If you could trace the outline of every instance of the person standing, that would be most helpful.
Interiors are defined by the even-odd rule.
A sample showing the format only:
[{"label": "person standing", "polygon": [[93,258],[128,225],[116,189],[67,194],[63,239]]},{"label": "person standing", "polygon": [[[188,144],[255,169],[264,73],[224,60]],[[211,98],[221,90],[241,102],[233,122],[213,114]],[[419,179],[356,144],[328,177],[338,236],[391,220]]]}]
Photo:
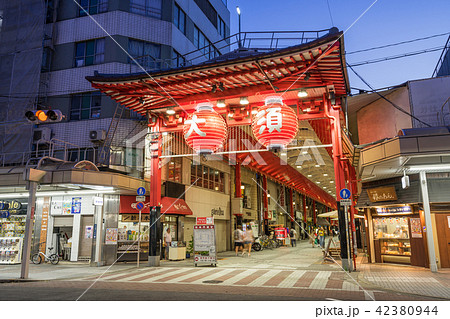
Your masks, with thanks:
[{"label": "person standing", "polygon": [[325,232],[322,226],[321,226],[318,231],[319,243],[322,248],[324,248],[325,242]]},{"label": "person standing", "polygon": [[170,227],[168,227],[166,233],[164,234],[165,250],[165,260],[168,260],[169,256],[169,248],[171,244],[172,239],[171,236],[170,231]]},{"label": "person standing", "polygon": [[234,232],[235,250],[235,254],[236,256],[238,255],[238,251],[241,250],[243,251],[243,237],[242,226],[240,225],[238,225],[236,230]]},{"label": "person standing", "polygon": [[248,225],[244,236],[244,250],[242,254],[243,255],[245,254],[245,250],[248,250],[248,258],[251,254],[251,251],[254,238],[253,237],[253,232],[251,226],[252,225]]},{"label": "person standing", "polygon": [[291,244],[292,247],[296,247],[297,233],[295,229],[293,227],[290,232]]}]

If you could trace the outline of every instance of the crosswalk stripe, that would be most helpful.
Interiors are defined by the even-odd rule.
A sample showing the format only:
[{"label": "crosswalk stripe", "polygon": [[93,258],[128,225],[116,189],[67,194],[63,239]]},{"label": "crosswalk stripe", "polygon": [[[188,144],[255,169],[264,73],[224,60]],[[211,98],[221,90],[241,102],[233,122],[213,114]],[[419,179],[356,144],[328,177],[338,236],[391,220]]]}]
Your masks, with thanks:
[{"label": "crosswalk stripe", "polygon": [[254,272],[243,278],[235,283],[235,285],[247,285],[257,279],[264,274],[268,272],[268,270],[258,270]]},{"label": "crosswalk stripe", "polygon": [[248,286],[255,287],[262,287],[264,283],[265,283],[271,279],[274,275],[275,276],[282,271],[279,270],[269,270],[269,271],[262,275],[257,279],[248,285]]},{"label": "crosswalk stripe", "polygon": [[167,268],[157,273],[153,272],[148,273],[144,275],[143,274],[139,274],[139,275],[134,277],[127,280],[125,281],[136,282],[142,282],[148,280],[146,279],[150,279],[152,280],[156,277],[158,277],[163,276],[167,274],[178,270],[179,271],[181,269],[177,268],[173,268],[167,269]]},{"label": "crosswalk stripe", "polygon": [[271,278],[266,282],[265,281],[264,286],[277,286],[293,272],[294,271],[281,271],[281,272]]},{"label": "crosswalk stripe", "polygon": [[223,282],[221,285],[232,285],[243,278],[244,278],[253,272],[254,272],[254,270],[246,269],[248,270],[243,270],[241,269],[239,273],[238,273],[232,277],[225,280]]},{"label": "crosswalk stripe", "polygon": [[179,282],[184,282],[191,283],[195,281],[197,281],[206,277],[216,272],[225,270],[223,269],[209,269],[204,272],[200,274],[193,277],[187,278]]},{"label": "crosswalk stripe", "polygon": [[331,272],[327,271],[321,271],[314,279],[311,283],[309,287],[311,289],[323,289],[325,288],[328,281],[329,275],[330,277]]},{"label": "crosswalk stripe", "polygon": [[306,288],[310,286],[311,282],[312,282],[319,272],[315,271],[306,271],[298,280],[294,285],[293,287],[302,287]]},{"label": "crosswalk stripe", "polygon": [[162,268],[151,268],[149,269],[145,269],[144,271],[138,270],[136,270],[130,273],[124,274],[122,276],[118,276],[107,278],[106,277],[105,281],[128,281],[132,279],[141,277],[145,275],[150,275],[154,276],[164,271],[164,269]]},{"label": "crosswalk stripe", "polygon": [[190,269],[180,273],[169,275],[171,276],[164,277],[154,280],[154,282],[164,282],[173,281],[182,277],[189,274],[189,275],[193,275],[191,274],[194,273],[198,271],[198,269],[193,269],[195,270]]},{"label": "crosswalk stripe", "polygon": [[216,280],[224,282],[225,281],[232,278],[237,275],[243,272],[245,270],[239,269],[234,269],[236,270],[230,269],[229,268],[229,272],[225,274],[223,274],[219,277],[214,280]]},{"label": "crosswalk stripe", "polygon": [[302,271],[296,271],[291,274],[283,281],[277,286],[280,288],[293,288],[295,283],[302,277],[305,272],[304,270]]}]

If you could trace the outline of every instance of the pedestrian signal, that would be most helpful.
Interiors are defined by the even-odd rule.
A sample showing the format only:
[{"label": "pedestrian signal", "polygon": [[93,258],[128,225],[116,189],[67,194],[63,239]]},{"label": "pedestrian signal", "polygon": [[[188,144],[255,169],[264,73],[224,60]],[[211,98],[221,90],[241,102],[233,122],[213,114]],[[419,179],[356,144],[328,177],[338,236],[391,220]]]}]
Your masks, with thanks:
[{"label": "pedestrian signal", "polygon": [[29,122],[38,124],[39,123],[45,123],[60,122],[64,117],[64,116],[60,110],[37,110],[33,111],[28,111],[24,114],[26,118]]}]

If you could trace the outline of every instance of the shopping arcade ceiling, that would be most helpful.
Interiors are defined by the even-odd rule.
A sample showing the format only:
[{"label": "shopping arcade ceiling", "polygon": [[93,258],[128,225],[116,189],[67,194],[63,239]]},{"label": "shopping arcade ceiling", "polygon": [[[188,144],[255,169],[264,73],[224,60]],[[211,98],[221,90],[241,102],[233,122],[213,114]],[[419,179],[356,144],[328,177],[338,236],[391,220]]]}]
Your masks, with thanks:
[{"label": "shopping arcade ceiling", "polygon": [[[195,110],[196,105],[201,102],[211,102],[216,105],[218,100],[225,100],[226,108],[215,108],[226,120],[229,127],[247,125],[251,122],[251,109],[263,104],[265,97],[272,95],[281,95],[286,104],[295,108],[298,114],[319,112],[323,107],[325,99],[332,97],[339,103],[339,98],[346,95],[349,89],[345,65],[342,33],[333,33],[308,43],[266,53],[250,52],[246,51],[244,57],[229,60],[219,59],[194,66],[147,74],[138,74],[123,76],[98,74],[87,78],[93,86],[128,108],[151,117],[155,116],[163,119],[163,131],[179,131],[182,127],[182,119]],[[317,184],[308,186],[323,198],[327,198],[326,202],[334,202],[327,189],[333,187],[334,171],[331,155],[331,149],[316,148],[324,163],[314,163],[314,161],[304,161],[301,166],[296,163],[302,150],[293,150],[288,152],[288,163],[295,171],[289,173],[294,175],[288,178],[294,180],[296,175],[306,175]],[[300,144],[306,140],[310,140],[317,145],[331,143],[329,120],[317,119],[308,121],[301,121],[298,137]],[[298,96],[299,90],[306,90],[309,97],[299,100]],[[248,97],[249,104],[245,106],[240,105],[240,97]],[[165,111],[172,107],[177,114],[169,118]],[[282,175],[277,175],[272,171],[268,175],[280,181]]]}]

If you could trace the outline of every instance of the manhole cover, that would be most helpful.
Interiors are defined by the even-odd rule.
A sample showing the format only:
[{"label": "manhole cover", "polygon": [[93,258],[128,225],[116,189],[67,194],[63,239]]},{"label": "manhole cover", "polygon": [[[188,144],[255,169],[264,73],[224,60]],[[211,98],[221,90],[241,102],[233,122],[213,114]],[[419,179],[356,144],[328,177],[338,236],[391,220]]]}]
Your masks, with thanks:
[{"label": "manhole cover", "polygon": [[206,281],[201,282],[203,283],[218,284],[223,282],[224,281],[216,280],[208,280]]}]

